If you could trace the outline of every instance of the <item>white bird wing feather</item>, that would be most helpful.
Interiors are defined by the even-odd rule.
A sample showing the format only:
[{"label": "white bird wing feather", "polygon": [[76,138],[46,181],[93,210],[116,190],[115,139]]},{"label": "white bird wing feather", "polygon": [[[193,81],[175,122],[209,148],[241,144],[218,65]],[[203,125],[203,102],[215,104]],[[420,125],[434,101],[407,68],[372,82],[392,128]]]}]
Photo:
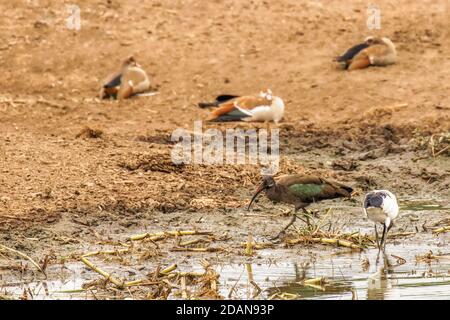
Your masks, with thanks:
[{"label": "white bird wing feather", "polygon": [[250,121],[268,121],[273,120],[274,114],[273,116],[273,111],[270,106],[259,106],[254,108],[250,110],[241,108],[238,106],[235,107],[240,110],[242,112],[252,117],[247,120]]},{"label": "white bird wing feather", "polygon": [[[396,219],[398,215],[399,211],[399,209],[396,196],[391,192],[387,190],[375,190],[365,195],[364,204],[366,199],[370,194],[379,194],[383,195],[383,201],[381,205],[381,207],[384,213],[388,217],[392,220]],[[367,217],[368,213],[364,207],[364,212]]]},{"label": "white bird wing feather", "polygon": [[240,111],[245,114],[249,116],[253,116],[252,110],[245,109],[240,107],[235,103],[235,107]]}]

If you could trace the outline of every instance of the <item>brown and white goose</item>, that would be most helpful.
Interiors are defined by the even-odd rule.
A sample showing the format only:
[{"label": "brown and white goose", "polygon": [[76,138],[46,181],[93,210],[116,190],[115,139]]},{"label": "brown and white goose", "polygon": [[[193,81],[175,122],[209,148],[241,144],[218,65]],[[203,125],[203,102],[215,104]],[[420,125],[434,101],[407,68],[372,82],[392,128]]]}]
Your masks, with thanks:
[{"label": "brown and white goose", "polygon": [[217,107],[217,109],[213,110],[207,120],[208,121],[217,122],[236,121],[259,122],[271,121],[278,123],[283,118],[285,106],[283,100],[279,97],[273,95],[269,88],[266,92],[261,92],[257,95],[238,96],[228,95],[224,95],[218,96],[214,102],[208,103],[198,103],[199,107],[203,108],[210,107]]},{"label": "brown and white goose", "polygon": [[108,77],[105,81],[100,91],[100,98],[105,99],[109,98],[126,99],[136,94],[149,90],[150,86],[150,81],[146,73],[139,64],[138,64],[133,56],[129,56],[123,61],[119,70]]},{"label": "brown and white goose", "polygon": [[347,50],[347,52],[341,56],[336,57],[335,61],[342,63],[345,69],[350,70],[354,70],[366,68],[370,66],[387,66],[395,63],[397,59],[397,54],[395,46],[389,38],[385,37],[371,37],[367,37],[363,43],[358,44]]}]

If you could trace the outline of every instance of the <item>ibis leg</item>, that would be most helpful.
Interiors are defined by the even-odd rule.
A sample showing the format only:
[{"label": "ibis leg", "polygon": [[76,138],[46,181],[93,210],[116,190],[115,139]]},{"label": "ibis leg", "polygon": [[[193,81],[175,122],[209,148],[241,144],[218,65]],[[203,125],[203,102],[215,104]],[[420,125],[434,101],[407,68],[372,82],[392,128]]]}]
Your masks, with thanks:
[{"label": "ibis leg", "polygon": [[280,238],[281,235],[295,222],[297,218],[296,213],[296,211],[294,211],[294,214],[293,212],[292,217],[289,223],[279,232],[277,236],[271,239],[272,240],[274,240]]},{"label": "ibis leg", "polygon": [[379,247],[380,249],[379,236],[377,230],[377,226],[375,222],[374,226],[375,232],[375,236],[378,249]]},{"label": "ibis leg", "polygon": [[310,215],[308,211],[304,208],[302,208],[303,211],[307,221],[307,226],[309,227],[311,226],[310,219]]},{"label": "ibis leg", "polygon": [[383,225],[383,231],[382,235],[381,242],[380,246],[379,251],[382,250],[383,250],[384,253],[384,249],[383,249],[386,239],[386,229],[387,231],[386,225]]},{"label": "ibis leg", "polygon": [[391,229],[393,224],[392,223],[388,226],[390,227],[387,227],[385,238],[384,244],[384,248],[383,251],[385,251],[386,245],[388,234],[390,230]]}]

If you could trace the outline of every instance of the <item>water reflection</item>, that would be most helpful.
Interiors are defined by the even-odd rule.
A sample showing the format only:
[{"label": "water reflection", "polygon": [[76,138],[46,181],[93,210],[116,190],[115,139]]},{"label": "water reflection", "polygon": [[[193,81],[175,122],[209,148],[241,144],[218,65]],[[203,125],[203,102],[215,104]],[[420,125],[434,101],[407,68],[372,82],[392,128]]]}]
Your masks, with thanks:
[{"label": "water reflection", "polygon": [[438,204],[434,202],[428,201],[404,201],[400,203],[400,208],[401,210],[414,211],[421,211],[440,210],[449,209],[448,204],[447,205],[443,204]]},{"label": "water reflection", "polygon": [[379,252],[377,255],[377,262],[375,265],[376,271],[369,275],[368,279],[367,288],[367,299],[372,300],[385,300],[386,295],[392,288],[392,280],[390,276],[393,276],[394,272],[394,266],[389,259],[387,255],[383,252],[381,252],[382,258],[382,262],[380,265],[378,264],[379,258]]},{"label": "water reflection", "polygon": [[398,299],[450,299],[450,260],[434,261],[432,267],[424,263],[417,263],[415,256],[424,252],[424,248],[418,248],[414,246],[399,245],[390,247],[389,253],[381,253],[377,263],[378,249],[369,250],[360,254],[340,254],[336,256],[323,256],[312,261],[307,259],[277,264],[253,264],[241,265],[240,270],[237,265],[229,266],[223,266],[220,271],[223,289],[226,293],[231,284],[236,284],[237,274],[242,272],[243,268],[247,271],[238,284],[233,298],[262,299],[272,298],[319,299],[366,299],[375,300]]},{"label": "water reflection", "polygon": [[278,293],[286,293],[298,296],[298,298],[303,299],[316,298],[325,295],[341,295],[349,293],[351,294],[353,290],[353,287],[350,282],[340,281],[328,281],[312,283],[305,283],[307,271],[310,267],[309,263],[303,263],[299,269],[298,263],[293,263],[294,275],[294,279],[290,279],[287,281],[282,281],[279,285],[267,288],[268,297]]},{"label": "water reflection", "polygon": [[[220,274],[219,287],[221,295],[228,299],[266,299],[270,298],[311,299],[371,299],[375,300],[390,299],[450,299],[450,259],[433,260],[427,263],[416,261],[416,256],[430,250],[427,246],[391,245],[387,254],[382,253],[377,264],[377,249],[368,250],[362,253],[344,253],[315,256],[313,260],[308,256],[289,261],[274,262],[271,258],[251,263],[214,265],[215,270]],[[68,272],[64,280],[50,281],[22,282],[14,283],[0,273],[0,294],[10,294],[17,298],[26,290],[30,290],[33,299],[92,299],[92,296],[79,290],[86,281],[98,279],[96,274],[88,273],[81,278],[79,264],[66,265]],[[190,262],[179,266],[180,271],[191,271],[197,267]],[[198,272],[203,269],[198,263]],[[177,297],[169,295],[169,300]]]}]

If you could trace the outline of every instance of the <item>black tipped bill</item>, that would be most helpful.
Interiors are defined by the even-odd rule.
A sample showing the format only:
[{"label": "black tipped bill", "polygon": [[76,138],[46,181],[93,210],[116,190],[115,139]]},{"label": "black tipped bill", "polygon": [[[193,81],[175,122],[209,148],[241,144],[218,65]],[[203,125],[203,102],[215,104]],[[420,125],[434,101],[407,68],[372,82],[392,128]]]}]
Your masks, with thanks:
[{"label": "black tipped bill", "polygon": [[264,183],[262,184],[258,187],[258,188],[256,192],[253,196],[250,203],[249,204],[247,210],[249,211],[252,204],[259,194],[266,189],[266,187]]}]

